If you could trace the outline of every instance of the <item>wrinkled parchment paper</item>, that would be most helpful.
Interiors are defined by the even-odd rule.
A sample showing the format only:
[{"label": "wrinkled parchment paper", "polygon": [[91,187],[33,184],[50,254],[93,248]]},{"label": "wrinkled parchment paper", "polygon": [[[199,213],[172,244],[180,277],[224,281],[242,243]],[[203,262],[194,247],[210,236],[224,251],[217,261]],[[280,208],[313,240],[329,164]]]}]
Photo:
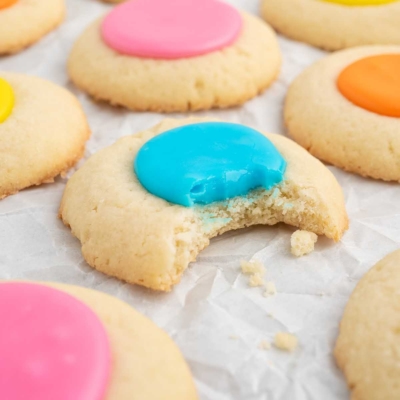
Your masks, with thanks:
[{"label": "wrinkled parchment paper", "polygon": [[[79,243],[57,218],[57,210],[67,180],[59,178],[55,183],[27,190],[0,201],[0,279],[20,279],[54,281],[85,286],[109,293],[129,303],[168,332],[180,348],[189,364],[195,378],[201,400],[342,400],[350,398],[344,379],[333,361],[332,352],[342,312],[352,290],[364,273],[386,254],[400,247],[400,186],[361,178],[330,167],[344,189],[351,227],[340,243],[336,244],[326,239],[320,239],[313,254],[297,259],[290,255],[290,236],[294,229],[285,226],[259,227],[228,233],[213,240],[211,244],[187,270],[181,282],[171,293],[161,294],[123,283],[93,270],[83,261]],[[65,86],[79,96],[94,134],[87,145],[86,158],[121,137],[151,126],[163,119],[164,115],[152,113],[135,113],[93,102],[71,84],[66,73],[66,59],[73,43],[87,24],[112,7],[95,0],[67,0],[68,16],[63,25],[34,46],[17,55],[0,58],[0,69],[36,75]],[[324,55],[322,51],[279,37],[284,57],[284,63],[280,77],[266,93],[239,108],[197,114],[215,116],[228,121],[242,123],[267,131],[285,134],[282,119],[283,100],[289,84],[303,69]],[[262,297],[262,288],[248,288],[246,277],[239,272],[240,259],[260,259],[267,268],[267,280],[275,282],[279,294],[268,298]],[[301,347],[291,354],[274,349],[267,351],[257,348],[262,340],[271,340],[278,331],[290,331],[297,335]],[[232,4],[253,13],[258,14],[258,0],[230,0]]]}]

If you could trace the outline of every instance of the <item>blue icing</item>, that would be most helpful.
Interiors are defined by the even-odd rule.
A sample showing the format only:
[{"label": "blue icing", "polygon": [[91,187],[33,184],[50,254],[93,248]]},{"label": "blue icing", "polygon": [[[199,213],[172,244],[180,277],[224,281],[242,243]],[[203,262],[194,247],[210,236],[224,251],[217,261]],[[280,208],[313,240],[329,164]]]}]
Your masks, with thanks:
[{"label": "blue icing", "polygon": [[242,195],[246,195],[250,190],[261,187],[269,189],[282,181],[286,167],[286,162],[276,148],[264,135],[246,126],[231,123],[213,122],[208,122],[183,126],[164,132],[145,143],[138,153],[134,165],[135,172],[140,182],[147,191],[172,203],[188,206],[199,204],[204,205]]}]

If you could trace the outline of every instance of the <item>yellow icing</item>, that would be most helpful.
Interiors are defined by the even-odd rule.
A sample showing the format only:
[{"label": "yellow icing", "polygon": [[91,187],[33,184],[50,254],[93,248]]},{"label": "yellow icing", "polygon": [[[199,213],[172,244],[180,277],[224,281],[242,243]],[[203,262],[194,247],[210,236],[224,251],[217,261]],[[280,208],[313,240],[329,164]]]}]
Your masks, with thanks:
[{"label": "yellow icing", "polygon": [[14,97],[14,93],[12,88],[10,84],[5,80],[1,78],[0,79],[0,123],[4,122],[7,119],[11,113],[13,109],[15,101]]},{"label": "yellow icing", "polygon": [[399,0],[321,0],[323,1],[342,5],[349,6],[373,6],[386,4],[394,2]]}]

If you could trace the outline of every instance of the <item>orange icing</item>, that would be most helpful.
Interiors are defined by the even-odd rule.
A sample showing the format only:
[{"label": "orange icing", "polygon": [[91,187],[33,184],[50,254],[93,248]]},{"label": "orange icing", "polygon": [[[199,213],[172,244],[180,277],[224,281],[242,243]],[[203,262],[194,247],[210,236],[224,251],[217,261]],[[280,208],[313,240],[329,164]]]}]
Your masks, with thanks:
[{"label": "orange icing", "polygon": [[0,10],[11,6],[17,2],[19,0],[0,0]]},{"label": "orange icing", "polygon": [[357,61],[350,65],[341,72],[337,81],[337,85],[340,92],[350,101],[354,104],[369,111],[382,115],[392,117],[400,117],[400,54],[387,54],[368,57]]}]

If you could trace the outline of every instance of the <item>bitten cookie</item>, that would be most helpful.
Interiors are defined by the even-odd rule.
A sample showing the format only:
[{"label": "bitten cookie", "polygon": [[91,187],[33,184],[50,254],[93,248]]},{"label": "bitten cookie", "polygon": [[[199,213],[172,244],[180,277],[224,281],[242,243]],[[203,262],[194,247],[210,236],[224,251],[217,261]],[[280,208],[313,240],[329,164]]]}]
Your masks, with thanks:
[{"label": "bitten cookie", "polygon": [[400,14],[400,2],[396,0],[262,0],[261,7],[262,16],[278,31],[291,38],[328,50],[338,50],[350,47],[374,44],[379,45],[400,44],[400,32],[399,28]]},{"label": "bitten cookie", "polygon": [[218,0],[179,0],[172,2],[161,0],[134,0],[118,5],[109,14],[92,24],[75,43],[68,62],[68,71],[73,82],[96,99],[123,106],[133,110],[167,112],[221,108],[239,105],[260,93],[272,83],[279,73],[281,57],[275,34],[271,28],[258,18],[238,11],[233,7]]},{"label": "bitten cookie", "polygon": [[64,18],[65,14],[65,5],[64,0],[0,0],[0,55],[3,54],[15,53],[36,42],[49,32],[58,26]]},{"label": "bitten cookie", "polygon": [[400,314],[398,309],[400,302],[400,251],[396,251],[386,257],[373,267],[361,280],[354,291],[346,307],[340,326],[340,333],[336,344],[335,355],[338,364],[345,374],[349,386],[352,391],[352,400],[398,400],[400,396],[399,378],[400,374],[400,337],[399,333],[400,325]]},{"label": "bitten cookie", "polygon": [[400,156],[400,46],[368,46],[341,51],[322,59],[300,74],[289,89],[285,107],[285,121],[290,135],[300,144],[318,158],[344,169],[364,176],[391,181],[400,181],[400,165],[398,161]]},{"label": "bitten cookie", "polygon": [[83,255],[91,266],[109,275],[154,289],[167,291],[179,281],[185,269],[209,243],[210,239],[227,231],[257,224],[273,225],[282,222],[334,239],[339,240],[349,225],[341,189],[334,177],[326,167],[293,142],[280,135],[264,134],[241,125],[191,118],[182,120],[168,119],[151,129],[132,136],[125,137],[90,158],[81,169],[72,176],[65,189],[59,215],[81,242]]},{"label": "bitten cookie", "polygon": [[44,182],[51,182],[53,178],[65,172],[82,157],[86,140],[89,138],[90,132],[84,113],[77,99],[66,90],[50,82],[34,77],[12,73],[0,72],[0,158],[1,162],[0,175],[0,199],[33,185],[38,185]]},{"label": "bitten cookie", "polygon": [[0,282],[0,314],[2,329],[0,340],[0,368],[1,372],[0,387],[0,397],[9,400],[25,399],[36,400],[50,399],[65,400],[172,400],[197,400],[197,395],[190,372],[180,352],[168,335],[131,307],[115,298],[99,292],[70,285],[18,282]]}]

